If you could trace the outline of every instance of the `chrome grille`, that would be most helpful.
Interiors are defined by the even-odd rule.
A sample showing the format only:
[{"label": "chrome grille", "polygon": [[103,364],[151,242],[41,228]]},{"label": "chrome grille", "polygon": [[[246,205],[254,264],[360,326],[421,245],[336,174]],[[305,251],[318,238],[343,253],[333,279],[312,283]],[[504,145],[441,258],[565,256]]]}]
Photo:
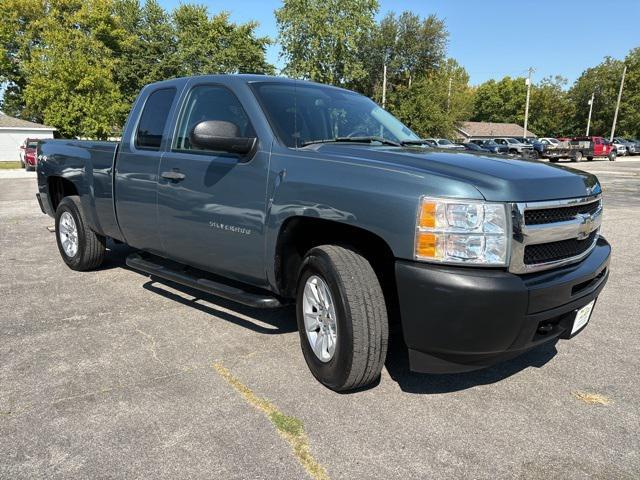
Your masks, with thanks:
[{"label": "chrome grille", "polygon": [[586,214],[593,215],[600,207],[600,201],[598,200],[592,202],[579,205],[564,207],[540,209],[538,210],[525,210],[525,225],[534,225],[552,223],[573,220],[577,214]]},{"label": "chrome grille", "polygon": [[591,197],[545,202],[519,203],[512,205],[513,236],[511,260],[509,270],[514,273],[528,273],[553,268],[578,261],[583,258],[595,247],[601,222],[602,204],[600,195]]},{"label": "chrome grille", "polygon": [[524,265],[532,265],[555,261],[573,257],[580,255],[589,249],[594,242],[597,232],[593,232],[585,239],[581,240],[575,239],[561,240],[561,241],[530,245],[525,246],[524,253]]}]

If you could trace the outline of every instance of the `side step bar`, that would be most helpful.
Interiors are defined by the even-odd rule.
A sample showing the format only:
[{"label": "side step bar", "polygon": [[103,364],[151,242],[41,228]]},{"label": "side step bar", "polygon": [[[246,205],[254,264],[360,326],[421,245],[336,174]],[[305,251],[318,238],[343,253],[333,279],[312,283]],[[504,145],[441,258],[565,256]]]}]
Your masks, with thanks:
[{"label": "side step bar", "polygon": [[153,257],[145,257],[138,253],[132,253],[126,259],[126,264],[131,268],[142,271],[150,275],[155,276],[217,296],[251,307],[258,308],[278,308],[284,306],[280,300],[272,295],[247,291],[240,288],[211,280],[189,272],[185,268],[181,271],[164,264],[166,262],[161,259],[155,261]]}]

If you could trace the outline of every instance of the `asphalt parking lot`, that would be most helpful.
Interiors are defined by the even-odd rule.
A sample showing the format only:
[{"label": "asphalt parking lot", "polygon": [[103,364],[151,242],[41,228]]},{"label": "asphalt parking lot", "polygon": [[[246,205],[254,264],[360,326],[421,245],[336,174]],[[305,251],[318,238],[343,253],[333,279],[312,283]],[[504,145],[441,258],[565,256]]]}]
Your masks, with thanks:
[{"label": "asphalt parking lot", "polygon": [[547,346],[484,371],[455,375],[423,375],[408,373],[403,349],[394,345],[378,386],[351,394],[335,394],[315,381],[303,363],[293,310],[256,311],[196,292],[159,283],[124,266],[128,248],[112,245],[107,263],[97,272],[80,273],[69,270],[58,256],[51,219],[41,214],[35,199],[36,186],[33,173],[0,180],[0,479],[64,478],[310,478],[354,479],[461,478],[640,478],[640,246],[640,160],[626,160],[583,162],[578,167],[597,173],[604,187],[605,213],[603,232],[614,248],[610,280],[596,306],[590,325],[574,339]]}]

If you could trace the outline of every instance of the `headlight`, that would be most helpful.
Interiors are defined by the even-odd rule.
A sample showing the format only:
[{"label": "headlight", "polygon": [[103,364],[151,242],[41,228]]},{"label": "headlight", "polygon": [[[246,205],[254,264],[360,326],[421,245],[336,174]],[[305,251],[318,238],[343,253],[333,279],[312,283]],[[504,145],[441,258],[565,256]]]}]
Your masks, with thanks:
[{"label": "headlight", "polygon": [[415,256],[417,260],[457,264],[470,264],[496,266],[506,266],[508,262],[510,235],[509,223],[506,204],[441,199],[425,197],[421,197],[418,213],[415,246]]}]

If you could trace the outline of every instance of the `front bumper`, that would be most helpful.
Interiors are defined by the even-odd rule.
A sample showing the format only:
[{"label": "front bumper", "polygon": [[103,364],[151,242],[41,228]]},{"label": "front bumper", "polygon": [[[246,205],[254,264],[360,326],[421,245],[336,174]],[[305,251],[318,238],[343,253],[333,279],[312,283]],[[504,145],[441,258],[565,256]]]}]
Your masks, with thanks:
[{"label": "front bumper", "polygon": [[575,315],[575,310],[587,304],[597,297],[608,279],[608,268],[611,248],[605,239],[600,237],[594,250],[580,263],[535,274],[517,275],[501,270],[438,266],[408,261],[397,261],[395,267],[404,338],[408,347],[411,370],[428,373],[452,373],[476,370],[516,356],[543,343],[559,338],[568,338]]}]

